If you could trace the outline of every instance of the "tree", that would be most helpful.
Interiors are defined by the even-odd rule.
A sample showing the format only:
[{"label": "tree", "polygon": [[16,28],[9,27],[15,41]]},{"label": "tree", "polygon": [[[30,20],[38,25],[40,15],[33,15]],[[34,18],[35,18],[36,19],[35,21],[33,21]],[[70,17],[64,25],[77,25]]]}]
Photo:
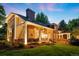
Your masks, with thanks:
[{"label": "tree", "polygon": [[59,24],[59,30],[62,30],[64,33],[66,31],[67,33],[67,25],[65,21],[63,19]]},{"label": "tree", "polygon": [[3,37],[4,38],[6,34],[6,30],[7,32],[6,28],[7,24],[6,26],[5,21],[6,16],[5,18],[6,14],[4,8],[0,3],[0,26],[2,26],[0,29],[0,37]]},{"label": "tree", "polygon": [[74,31],[72,30],[79,27],[79,18],[75,18],[77,19],[72,19],[72,20],[68,22],[68,27],[69,31]]},{"label": "tree", "polygon": [[4,9],[2,5],[0,3],[0,25],[2,25],[4,23],[6,14]]},{"label": "tree", "polygon": [[74,28],[76,29],[73,29],[72,33],[71,31],[72,35],[72,36],[76,37],[79,36],[79,28]]},{"label": "tree", "polygon": [[40,22],[44,24],[49,24],[48,18],[45,14],[44,16],[44,13],[40,12],[42,13],[38,13],[36,16],[36,21]]}]

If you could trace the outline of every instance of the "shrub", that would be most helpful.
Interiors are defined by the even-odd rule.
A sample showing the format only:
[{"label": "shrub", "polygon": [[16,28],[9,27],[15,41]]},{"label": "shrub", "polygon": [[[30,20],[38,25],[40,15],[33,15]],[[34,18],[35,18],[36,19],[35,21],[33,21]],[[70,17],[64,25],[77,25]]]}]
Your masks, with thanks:
[{"label": "shrub", "polygon": [[70,44],[79,46],[79,39],[78,39],[73,36],[72,36],[70,40]]},{"label": "shrub", "polygon": [[0,49],[5,49],[12,48],[13,47],[11,43],[6,41],[7,40],[0,40]]},{"label": "shrub", "polygon": [[23,43],[19,43],[17,48],[23,48],[24,46],[24,44]]},{"label": "shrub", "polygon": [[33,42],[29,44],[25,47],[29,48],[33,48],[36,47],[40,45],[38,42],[36,43],[37,42]]}]

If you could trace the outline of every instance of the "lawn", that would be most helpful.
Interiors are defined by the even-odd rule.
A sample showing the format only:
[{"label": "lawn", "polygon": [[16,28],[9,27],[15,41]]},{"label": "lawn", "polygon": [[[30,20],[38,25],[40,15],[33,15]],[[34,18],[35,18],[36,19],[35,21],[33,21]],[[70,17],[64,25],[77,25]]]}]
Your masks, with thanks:
[{"label": "lawn", "polygon": [[79,46],[63,45],[56,44],[58,45],[47,45],[41,46],[34,48],[30,48],[26,49],[24,48],[16,50],[9,50],[3,49],[5,50],[0,50],[0,55],[6,56],[4,55],[11,56],[78,56],[79,54]]}]

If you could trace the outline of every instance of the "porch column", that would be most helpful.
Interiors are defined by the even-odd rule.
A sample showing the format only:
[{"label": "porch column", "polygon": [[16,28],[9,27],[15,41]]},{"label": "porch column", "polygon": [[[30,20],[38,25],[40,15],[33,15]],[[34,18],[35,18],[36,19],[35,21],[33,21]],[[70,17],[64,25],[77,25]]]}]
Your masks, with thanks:
[{"label": "porch column", "polygon": [[41,30],[39,30],[39,43],[41,43]]},{"label": "porch column", "polygon": [[62,33],[61,35],[63,40],[63,36],[64,34]]},{"label": "porch column", "polygon": [[48,30],[47,30],[46,34],[47,42],[49,42],[50,36],[50,34]]},{"label": "porch column", "polygon": [[44,38],[46,38],[46,42],[49,42],[49,34],[47,35],[46,33],[46,37]]},{"label": "porch column", "polygon": [[27,24],[25,22],[25,29],[24,27],[25,32],[24,37],[24,44],[27,45]]},{"label": "porch column", "polygon": [[14,39],[16,39],[16,17],[18,16],[15,16],[14,23]]},{"label": "porch column", "polygon": [[60,38],[60,33],[58,36],[59,40]]},{"label": "porch column", "polygon": [[70,32],[69,34],[69,40],[70,38]]},{"label": "porch column", "polygon": [[9,37],[10,35],[8,31],[9,31],[8,26],[7,27],[7,41],[9,42],[10,41]]},{"label": "porch column", "polygon": [[70,39],[70,33],[67,34],[67,39]]}]

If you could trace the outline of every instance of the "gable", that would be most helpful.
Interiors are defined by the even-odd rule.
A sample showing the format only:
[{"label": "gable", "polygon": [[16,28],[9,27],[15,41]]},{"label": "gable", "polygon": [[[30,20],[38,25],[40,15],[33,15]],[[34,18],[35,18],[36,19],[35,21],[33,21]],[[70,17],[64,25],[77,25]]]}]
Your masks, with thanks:
[{"label": "gable", "polygon": [[15,15],[11,13],[6,17],[6,19],[5,23],[8,23],[9,20],[11,20],[11,18],[15,17]]},{"label": "gable", "polygon": [[10,13],[7,18],[6,21],[7,24],[7,21],[13,17],[13,15],[16,19],[18,23],[18,19],[21,19],[19,21],[23,22],[21,21],[25,22],[26,21],[34,23],[38,25],[43,26],[49,28],[51,28],[47,26],[51,24],[45,24],[38,22],[34,20],[28,20],[26,17],[19,14],[14,13]]},{"label": "gable", "polygon": [[13,18],[15,18],[17,22],[18,21],[24,21],[24,17],[23,19],[21,16],[14,13],[10,13],[6,18],[6,23],[9,23],[7,22]]}]

